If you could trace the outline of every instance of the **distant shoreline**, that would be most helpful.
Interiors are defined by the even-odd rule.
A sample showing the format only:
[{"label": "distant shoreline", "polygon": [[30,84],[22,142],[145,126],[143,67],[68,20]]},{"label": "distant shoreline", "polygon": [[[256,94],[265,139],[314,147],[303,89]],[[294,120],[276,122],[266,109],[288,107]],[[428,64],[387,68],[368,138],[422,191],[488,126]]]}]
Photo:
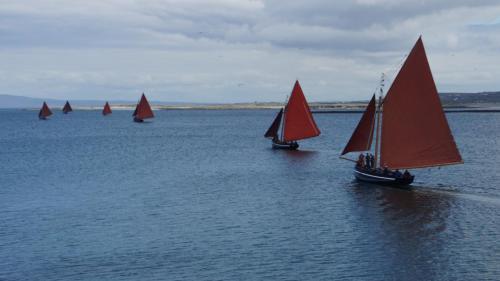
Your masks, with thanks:
[{"label": "distant shoreline", "polygon": [[[225,104],[203,105],[152,105],[153,110],[276,110],[282,108],[283,105],[278,103],[239,103],[237,104]],[[362,113],[366,106],[366,102],[352,102],[350,103],[310,103],[310,108],[313,113],[322,114],[351,113]],[[446,113],[461,113],[500,112],[500,104],[496,103],[481,104],[473,103],[475,104],[459,105],[444,105],[443,108]],[[120,104],[118,105],[111,105],[112,110],[121,111],[121,110],[130,111],[134,110],[135,105],[131,104]],[[102,107],[90,106],[73,106],[73,110],[93,110],[98,111],[102,110]],[[37,108],[25,108],[25,110],[40,110]],[[52,109],[58,111],[60,108],[53,107]]]}]

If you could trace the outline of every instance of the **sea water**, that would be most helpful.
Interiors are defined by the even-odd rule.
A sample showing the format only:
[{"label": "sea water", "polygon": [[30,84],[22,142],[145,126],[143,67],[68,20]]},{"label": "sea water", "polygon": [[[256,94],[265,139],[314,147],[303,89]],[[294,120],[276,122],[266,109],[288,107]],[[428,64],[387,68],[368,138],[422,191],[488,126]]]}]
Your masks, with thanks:
[{"label": "sea water", "polygon": [[39,121],[35,110],[0,110],[0,280],[491,280],[500,278],[500,113],[449,113],[447,117],[465,164],[439,168],[415,170],[416,180],[411,191],[359,183],[353,180],[352,163],[337,158],[359,120],[361,114],[314,114],[322,136],[300,142],[300,151],[275,151],[263,135],[277,112],[268,110],[180,111],[155,111],[156,118],[143,124],[133,123],[130,111],[117,111],[105,118],[97,111],[76,111],[64,116],[59,110],[47,121]]}]

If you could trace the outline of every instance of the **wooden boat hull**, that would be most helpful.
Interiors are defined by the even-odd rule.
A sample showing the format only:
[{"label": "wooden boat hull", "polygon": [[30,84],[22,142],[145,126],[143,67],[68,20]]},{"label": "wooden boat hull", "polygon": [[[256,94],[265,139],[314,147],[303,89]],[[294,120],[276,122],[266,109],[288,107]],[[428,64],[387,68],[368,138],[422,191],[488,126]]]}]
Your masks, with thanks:
[{"label": "wooden boat hull", "polygon": [[291,143],[282,143],[274,142],[273,140],[272,144],[272,148],[275,149],[295,150],[297,150],[299,146],[298,143],[295,142]]},{"label": "wooden boat hull", "polygon": [[379,184],[383,185],[402,186],[410,185],[413,181],[414,180],[414,176],[413,175],[407,178],[390,176],[382,175],[377,175],[358,169],[355,168],[354,171],[355,178],[360,181]]}]

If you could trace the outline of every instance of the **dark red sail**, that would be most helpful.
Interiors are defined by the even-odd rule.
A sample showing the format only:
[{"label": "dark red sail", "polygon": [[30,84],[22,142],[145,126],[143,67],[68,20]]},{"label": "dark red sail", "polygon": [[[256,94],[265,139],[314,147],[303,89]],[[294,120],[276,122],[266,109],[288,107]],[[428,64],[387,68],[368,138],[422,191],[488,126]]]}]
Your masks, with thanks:
[{"label": "dark red sail", "polygon": [[103,109],[102,113],[104,116],[112,113],[112,111],[108,102],[106,102]]},{"label": "dark red sail", "polygon": [[62,111],[63,111],[64,114],[68,114],[66,113],[71,112],[73,111],[71,106],[68,101],[67,101],[64,106]]},{"label": "dark red sail", "polygon": [[40,108],[39,115],[38,115],[40,119],[44,119],[49,116],[53,114],[52,113],[50,109],[46,103],[47,102],[44,102],[41,109]]},{"label": "dark red sail", "polygon": [[283,113],[283,109],[281,109],[275,118],[273,122],[267,131],[264,136],[267,138],[273,138],[278,137],[278,132],[280,125]]},{"label": "dark red sail", "polygon": [[320,135],[320,132],[314,120],[311,112],[302,90],[298,81],[296,82],[284,113],[284,134],[283,139],[288,142],[314,137]]},{"label": "dark red sail", "polygon": [[135,112],[134,110],[133,116],[137,119],[142,120],[150,118],[153,118],[154,116],[153,112],[144,94],[145,93],[143,93],[140,101],[136,107]]},{"label": "dark red sail", "polygon": [[364,113],[359,122],[349,141],[343,151],[341,155],[351,152],[367,151],[370,150],[373,138],[376,104],[375,94],[367,106]]},{"label": "dark red sail", "polygon": [[380,165],[392,168],[416,168],[454,164],[463,162],[454,140],[443,110],[433,78],[421,38],[419,38],[411,51],[388,92],[383,104],[383,114],[381,144],[381,154]]}]

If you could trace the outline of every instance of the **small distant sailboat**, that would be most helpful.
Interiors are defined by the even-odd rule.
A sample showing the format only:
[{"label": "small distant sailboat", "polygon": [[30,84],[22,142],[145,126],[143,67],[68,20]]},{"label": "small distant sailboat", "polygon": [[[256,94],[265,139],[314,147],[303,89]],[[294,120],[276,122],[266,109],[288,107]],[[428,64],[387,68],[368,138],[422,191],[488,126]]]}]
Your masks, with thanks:
[{"label": "small distant sailboat", "polygon": [[[392,84],[385,98],[383,96],[384,75],[382,76],[380,88],[380,96],[377,103],[374,94],[360,121],[343,151],[342,155],[352,152],[364,152],[370,151],[374,134],[376,140],[374,149],[376,155],[367,154],[367,158],[361,153],[355,166],[354,175],[358,180],[382,184],[399,185],[410,185],[415,177],[409,173],[407,169],[432,167],[464,163],[455,142],[442,107],[426,55],[423,43],[420,36]],[[405,169],[404,173],[400,173],[399,169]]]},{"label": "small distant sailboat", "polygon": [[112,112],[112,111],[108,102],[106,102],[104,106],[102,111],[102,115],[106,116],[107,115],[111,114]]},{"label": "small distant sailboat", "polygon": [[71,105],[70,106],[69,101],[66,101],[66,102],[62,110],[64,114],[68,114],[68,113],[73,111]]},{"label": "small distant sailboat", "polygon": [[[290,97],[286,106],[280,110],[264,136],[272,139],[272,147],[276,149],[286,149],[295,150],[299,147],[298,140],[315,137],[321,133],[316,124],[313,117],[300,85],[298,81],[296,81]],[[281,136],[278,132],[281,125]]]},{"label": "small distant sailboat", "polygon": [[52,113],[50,109],[46,103],[45,100],[39,112],[38,116],[40,120],[46,120]]},{"label": "small distant sailboat", "polygon": [[137,105],[133,114],[134,120],[134,122],[144,122],[144,119],[153,118],[154,118],[154,114],[144,94],[145,93],[143,93],[139,102]]}]

